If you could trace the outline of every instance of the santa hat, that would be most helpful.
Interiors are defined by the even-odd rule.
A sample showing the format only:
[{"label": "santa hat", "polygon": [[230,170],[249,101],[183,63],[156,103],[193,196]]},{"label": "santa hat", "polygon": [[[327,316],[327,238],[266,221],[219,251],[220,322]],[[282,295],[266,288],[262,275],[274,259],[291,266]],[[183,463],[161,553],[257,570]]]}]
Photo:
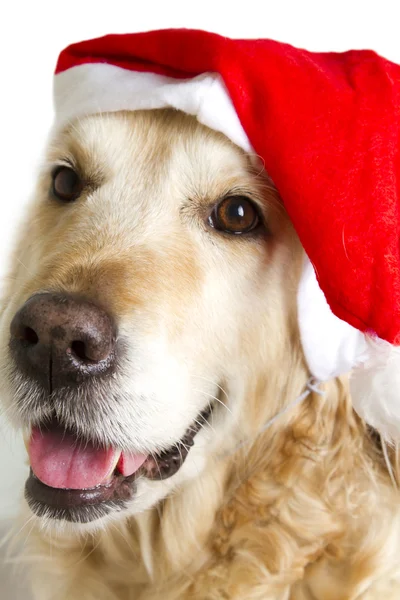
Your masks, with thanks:
[{"label": "santa hat", "polygon": [[314,53],[269,40],[235,40],[196,30],[166,30],[138,34],[112,35],[71,45],[60,54],[55,77],[55,127],[60,127],[77,117],[100,112],[174,107],[197,117],[200,122],[223,133],[241,148],[259,155],[278,190],[308,256],[298,294],[299,324],[304,351],[310,371],[317,379],[324,380],[352,371],[352,395],[355,409],[371,424],[389,438],[400,438],[400,356],[396,347],[400,340],[400,67],[370,51],[351,51],[343,53]]}]

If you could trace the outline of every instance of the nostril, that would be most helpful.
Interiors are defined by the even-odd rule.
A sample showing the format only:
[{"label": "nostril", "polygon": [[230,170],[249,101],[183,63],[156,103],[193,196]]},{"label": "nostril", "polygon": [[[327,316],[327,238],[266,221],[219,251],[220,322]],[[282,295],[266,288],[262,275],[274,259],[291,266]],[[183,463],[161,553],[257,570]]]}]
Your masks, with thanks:
[{"label": "nostril", "polygon": [[26,326],[22,326],[19,330],[17,334],[17,336],[20,340],[21,341],[27,343],[27,345],[32,345],[32,346],[37,344],[39,340],[38,336],[35,331],[31,328]]},{"label": "nostril", "polygon": [[109,359],[112,355],[112,339],[101,340],[101,341],[89,338],[84,341],[80,340],[76,340],[71,343],[69,347],[68,352],[81,361],[88,363],[96,364]]},{"label": "nostril", "polygon": [[73,341],[70,347],[71,350],[74,355],[78,358],[83,361],[90,362],[92,362],[90,358],[88,357],[87,353],[86,344],[82,341]]}]

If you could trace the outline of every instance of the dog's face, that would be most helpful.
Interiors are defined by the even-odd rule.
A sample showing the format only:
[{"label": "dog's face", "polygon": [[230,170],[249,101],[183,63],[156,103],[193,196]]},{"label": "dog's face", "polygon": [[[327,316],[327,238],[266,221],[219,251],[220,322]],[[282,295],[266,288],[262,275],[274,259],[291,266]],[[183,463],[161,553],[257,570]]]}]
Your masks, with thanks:
[{"label": "dog's face", "polygon": [[19,242],[1,314],[0,364],[0,393],[16,426],[24,427],[32,470],[26,489],[27,501],[36,515],[84,523],[110,515],[131,514],[153,505],[175,487],[205,469],[211,456],[238,443],[236,435],[251,434],[259,418],[247,398],[260,370],[277,369],[296,319],[295,289],[301,263],[301,249],[271,183],[251,159],[221,135],[214,133],[187,116],[169,110],[91,116],[58,133],[50,144],[31,210]]}]

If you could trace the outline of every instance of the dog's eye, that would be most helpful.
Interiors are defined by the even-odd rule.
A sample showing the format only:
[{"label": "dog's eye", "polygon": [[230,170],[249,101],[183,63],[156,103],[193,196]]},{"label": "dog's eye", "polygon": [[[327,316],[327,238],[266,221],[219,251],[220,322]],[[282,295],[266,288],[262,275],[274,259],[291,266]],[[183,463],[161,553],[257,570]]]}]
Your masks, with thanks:
[{"label": "dog's eye", "polygon": [[208,219],[211,226],[217,230],[237,235],[247,233],[255,229],[260,222],[260,217],[259,212],[254,203],[244,196],[233,196],[226,198],[216,205]]},{"label": "dog's eye", "polygon": [[77,173],[71,167],[61,166],[53,174],[53,181],[52,190],[54,195],[60,200],[64,202],[72,202],[78,198],[82,191],[83,185],[81,180]]}]

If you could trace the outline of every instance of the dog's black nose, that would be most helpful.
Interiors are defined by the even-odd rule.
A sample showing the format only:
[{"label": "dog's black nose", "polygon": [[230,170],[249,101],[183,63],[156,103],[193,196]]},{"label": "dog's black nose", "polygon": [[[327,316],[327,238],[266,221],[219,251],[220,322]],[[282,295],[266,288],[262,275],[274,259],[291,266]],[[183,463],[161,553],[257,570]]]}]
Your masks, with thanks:
[{"label": "dog's black nose", "polygon": [[43,293],[31,296],[12,319],[10,347],[18,368],[23,372],[51,389],[79,382],[89,376],[97,376],[109,371],[115,361],[115,330],[112,320],[108,314],[91,302],[66,294]]}]

